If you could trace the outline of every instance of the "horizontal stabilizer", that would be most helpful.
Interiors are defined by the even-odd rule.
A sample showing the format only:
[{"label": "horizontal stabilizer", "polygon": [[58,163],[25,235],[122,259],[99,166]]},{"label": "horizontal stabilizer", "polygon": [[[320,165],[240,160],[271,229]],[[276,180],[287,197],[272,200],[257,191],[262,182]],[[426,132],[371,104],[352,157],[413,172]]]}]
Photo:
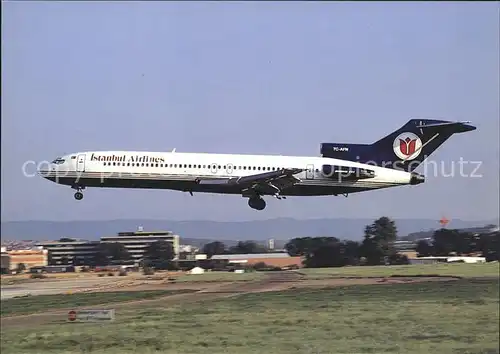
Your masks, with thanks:
[{"label": "horizontal stabilizer", "polygon": [[422,129],[447,130],[452,130],[454,134],[455,133],[459,133],[471,131],[476,129],[476,127],[472,126],[469,121],[466,121],[462,122],[448,122],[428,124],[420,124],[416,126],[417,128]]}]

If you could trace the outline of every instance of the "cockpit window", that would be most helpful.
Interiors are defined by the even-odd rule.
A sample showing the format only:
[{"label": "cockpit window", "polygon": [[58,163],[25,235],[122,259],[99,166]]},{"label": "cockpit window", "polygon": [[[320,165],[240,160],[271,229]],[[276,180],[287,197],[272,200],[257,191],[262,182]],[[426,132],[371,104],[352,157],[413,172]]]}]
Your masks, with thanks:
[{"label": "cockpit window", "polygon": [[61,164],[65,162],[65,160],[61,158],[59,158],[55,159],[53,162],[52,160],[52,164]]}]

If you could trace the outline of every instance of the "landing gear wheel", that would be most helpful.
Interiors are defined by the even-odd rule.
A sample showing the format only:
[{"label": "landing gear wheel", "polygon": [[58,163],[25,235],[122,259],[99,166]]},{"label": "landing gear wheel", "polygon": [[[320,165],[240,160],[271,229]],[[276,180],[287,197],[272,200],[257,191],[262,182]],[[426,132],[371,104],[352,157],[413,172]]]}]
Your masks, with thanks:
[{"label": "landing gear wheel", "polygon": [[248,204],[250,207],[256,210],[261,210],[265,209],[266,205],[266,204],[265,200],[259,197],[254,197],[249,199]]},{"label": "landing gear wheel", "polygon": [[82,200],[83,198],[83,193],[79,192],[76,192],[74,195],[74,196],[76,200]]}]

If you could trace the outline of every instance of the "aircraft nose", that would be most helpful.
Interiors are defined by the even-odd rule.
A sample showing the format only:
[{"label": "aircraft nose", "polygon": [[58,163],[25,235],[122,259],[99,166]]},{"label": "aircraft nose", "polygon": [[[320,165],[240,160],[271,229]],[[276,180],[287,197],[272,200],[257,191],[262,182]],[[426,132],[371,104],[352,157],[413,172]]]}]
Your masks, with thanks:
[{"label": "aircraft nose", "polygon": [[41,167],[41,166],[37,168],[37,173],[39,176],[46,177],[48,176],[50,170],[46,167]]},{"label": "aircraft nose", "polygon": [[42,177],[47,178],[54,169],[55,168],[51,165],[53,164],[44,163],[40,163],[37,168],[37,174]]}]

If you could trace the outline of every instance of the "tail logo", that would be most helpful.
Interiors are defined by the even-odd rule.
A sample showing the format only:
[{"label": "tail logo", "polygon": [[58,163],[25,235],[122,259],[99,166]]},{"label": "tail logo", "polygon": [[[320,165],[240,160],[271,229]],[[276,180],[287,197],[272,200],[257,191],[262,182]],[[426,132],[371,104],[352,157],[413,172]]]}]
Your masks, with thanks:
[{"label": "tail logo", "polygon": [[422,141],[418,136],[413,133],[405,132],[396,137],[393,144],[393,150],[396,156],[402,160],[412,160],[419,156],[422,148]]}]

